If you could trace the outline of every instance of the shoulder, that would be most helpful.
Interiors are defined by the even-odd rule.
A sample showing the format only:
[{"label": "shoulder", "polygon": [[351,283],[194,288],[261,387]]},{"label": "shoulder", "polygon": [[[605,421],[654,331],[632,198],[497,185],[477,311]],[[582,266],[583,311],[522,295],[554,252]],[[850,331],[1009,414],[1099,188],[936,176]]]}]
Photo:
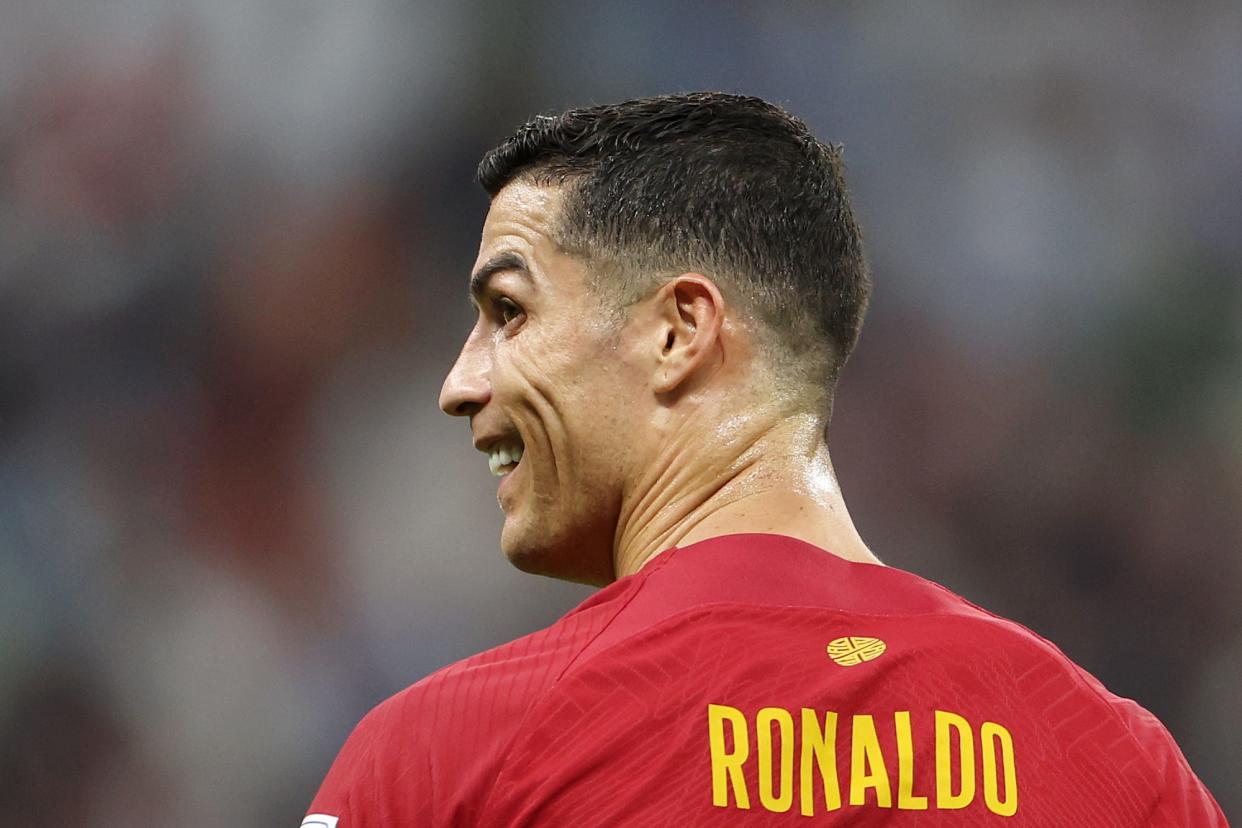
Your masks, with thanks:
[{"label": "shoulder", "polygon": [[[1115,807],[1125,801],[1144,813],[1144,824],[1154,826],[1225,826],[1224,816],[1212,796],[1194,773],[1171,734],[1155,715],[1133,700],[1117,695],[1050,641],[1018,623],[993,614],[955,596],[958,608],[925,619],[911,618],[912,625],[921,627],[912,673],[932,673],[957,695],[963,710],[979,710],[981,717],[1012,724],[1015,738],[1021,733],[1021,749],[1027,757],[1038,756],[1027,768],[1054,789],[1109,792],[1095,802]],[[1102,811],[1090,818],[1104,820]]]},{"label": "shoulder", "polygon": [[624,593],[602,596],[598,594],[547,628],[446,666],[378,704],[361,719],[340,751],[312,805],[311,812],[337,815],[350,813],[352,826],[415,824],[459,820],[470,823],[517,732],[533,705],[547,694],[584,649],[624,606]]},{"label": "shoulder", "polygon": [[545,691],[557,672],[556,657],[539,644],[540,634],[534,634],[445,667],[379,703],[360,720],[338,754],[312,805],[312,812],[352,816],[351,825],[434,824],[450,813],[456,818],[467,817],[475,802],[485,797],[487,779],[502,762],[506,748],[533,701]]}]

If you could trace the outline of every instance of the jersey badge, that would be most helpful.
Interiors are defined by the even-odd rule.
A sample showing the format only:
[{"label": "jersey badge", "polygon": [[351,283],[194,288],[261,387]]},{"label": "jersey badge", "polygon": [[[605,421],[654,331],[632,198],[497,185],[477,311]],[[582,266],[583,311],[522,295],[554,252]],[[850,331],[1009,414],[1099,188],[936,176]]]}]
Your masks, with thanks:
[{"label": "jersey badge", "polygon": [[883,640],[873,637],[849,636],[835,639],[829,642],[826,649],[829,656],[836,664],[845,667],[855,666],[861,663],[874,660],[882,655],[886,650],[886,644]]}]

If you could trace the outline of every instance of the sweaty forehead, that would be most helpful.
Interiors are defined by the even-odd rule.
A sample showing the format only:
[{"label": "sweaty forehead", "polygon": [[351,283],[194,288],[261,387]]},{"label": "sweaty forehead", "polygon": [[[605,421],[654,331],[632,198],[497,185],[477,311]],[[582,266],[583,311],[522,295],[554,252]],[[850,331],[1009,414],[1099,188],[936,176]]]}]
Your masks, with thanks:
[{"label": "sweaty forehead", "polygon": [[560,188],[534,185],[517,179],[505,186],[493,199],[484,224],[476,267],[500,252],[513,251],[529,259],[545,260],[560,251],[553,237],[562,199]]}]

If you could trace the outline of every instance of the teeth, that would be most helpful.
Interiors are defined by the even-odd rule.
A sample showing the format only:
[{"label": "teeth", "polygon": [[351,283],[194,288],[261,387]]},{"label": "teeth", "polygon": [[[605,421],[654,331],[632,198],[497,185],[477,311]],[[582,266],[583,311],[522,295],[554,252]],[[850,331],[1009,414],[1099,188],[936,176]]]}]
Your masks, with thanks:
[{"label": "teeth", "polygon": [[521,458],[523,454],[523,447],[519,445],[493,447],[488,453],[489,467],[493,475],[502,476],[509,471]]}]

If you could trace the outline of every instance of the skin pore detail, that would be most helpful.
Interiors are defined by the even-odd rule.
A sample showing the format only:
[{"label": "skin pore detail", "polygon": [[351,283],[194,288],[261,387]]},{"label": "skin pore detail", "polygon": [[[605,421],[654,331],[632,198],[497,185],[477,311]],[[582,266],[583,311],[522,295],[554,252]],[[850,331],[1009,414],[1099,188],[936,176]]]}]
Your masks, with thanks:
[{"label": "skin pore detail", "polygon": [[522,458],[501,480],[496,497],[505,515],[500,548],[523,571],[598,585],[632,574],[665,549],[729,533],[768,532],[799,538],[849,560],[877,563],[853,527],[832,471],[821,418],[792,404],[792,394],[772,381],[761,360],[753,326],[728,304],[711,278],[701,273],[674,274],[619,315],[609,311],[589,285],[589,262],[565,252],[554,242],[563,191],[559,185],[538,185],[516,178],[492,199],[471,284],[478,318],[444,384],[439,404],[447,413],[469,417],[475,445],[485,451],[498,440],[521,443]]}]

